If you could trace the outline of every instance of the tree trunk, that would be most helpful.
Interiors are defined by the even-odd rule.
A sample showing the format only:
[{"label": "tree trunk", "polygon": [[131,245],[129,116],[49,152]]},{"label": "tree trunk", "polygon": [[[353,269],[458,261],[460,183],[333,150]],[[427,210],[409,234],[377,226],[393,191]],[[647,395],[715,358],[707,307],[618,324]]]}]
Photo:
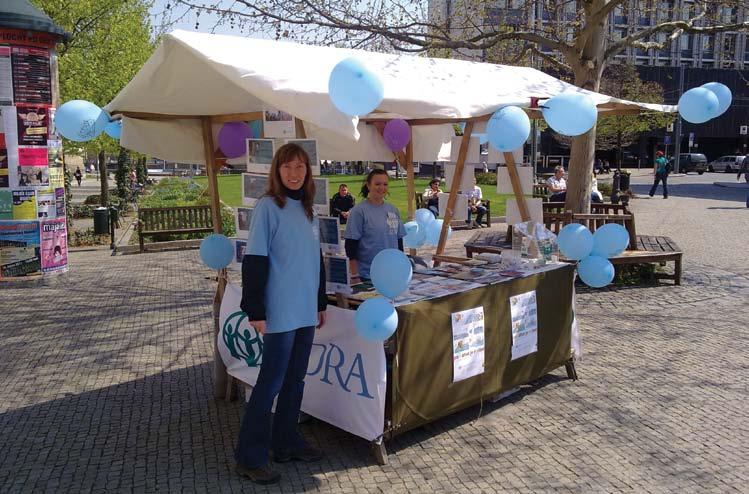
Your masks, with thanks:
[{"label": "tree trunk", "polygon": [[[596,126],[588,132],[572,139],[570,162],[565,207],[573,212],[586,213],[590,210],[591,183],[593,164],[595,154]],[[598,91],[604,67],[605,35],[605,19],[596,27],[580,49],[581,56],[572,64],[576,86],[592,91]],[[607,0],[592,0],[585,3],[586,18],[592,18],[592,13],[603,7]]]},{"label": "tree trunk", "polygon": [[108,179],[107,166],[105,153],[102,149],[98,155],[98,160],[100,179],[100,205],[104,207],[108,207]]}]

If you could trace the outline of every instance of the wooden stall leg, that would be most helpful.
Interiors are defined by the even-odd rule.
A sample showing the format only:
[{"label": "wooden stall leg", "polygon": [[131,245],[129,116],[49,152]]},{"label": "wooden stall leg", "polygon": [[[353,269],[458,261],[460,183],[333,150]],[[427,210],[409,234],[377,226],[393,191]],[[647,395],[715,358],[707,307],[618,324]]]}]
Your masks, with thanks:
[{"label": "wooden stall leg", "polygon": [[577,375],[576,370],[573,359],[569,359],[565,364],[565,368],[567,373],[568,379],[577,380],[578,380],[578,376]]},{"label": "wooden stall leg", "polygon": [[682,261],[681,257],[679,257],[675,260],[674,269],[674,279],[675,285],[681,285],[682,269]]},{"label": "wooden stall leg", "polygon": [[380,439],[375,440],[370,443],[371,450],[374,457],[376,461],[379,465],[386,465],[388,462],[386,447],[385,447],[383,439],[379,438]]}]

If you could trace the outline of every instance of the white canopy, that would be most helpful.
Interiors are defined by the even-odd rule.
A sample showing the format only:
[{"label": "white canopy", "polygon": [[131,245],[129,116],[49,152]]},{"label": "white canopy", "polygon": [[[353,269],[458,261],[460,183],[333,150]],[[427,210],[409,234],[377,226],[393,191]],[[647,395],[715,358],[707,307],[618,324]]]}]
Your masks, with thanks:
[{"label": "white canopy", "polygon": [[[534,69],[448,59],[436,59],[403,54],[386,54],[258,39],[180,31],[175,31],[165,36],[160,46],[130,82],[105,108],[111,113],[125,113],[121,143],[125,147],[164,159],[182,162],[204,162],[202,130],[198,117],[262,111],[267,106],[285,111],[304,121],[307,137],[317,139],[320,159],[385,161],[393,158],[374,126],[342,114],[332,104],[328,95],[328,78],[333,67],[344,58],[356,57],[377,74],[384,84],[384,99],[372,117],[397,117],[410,119],[483,117],[508,104],[529,107],[531,97],[547,98],[565,91],[576,91],[588,94],[597,104],[599,111],[643,110],[673,112],[677,107],[632,102],[581,89]],[[413,126],[414,161],[449,160],[453,130],[450,124]],[[148,119],[127,117],[128,112],[187,117],[183,119]],[[214,137],[220,126],[214,124]]]}]

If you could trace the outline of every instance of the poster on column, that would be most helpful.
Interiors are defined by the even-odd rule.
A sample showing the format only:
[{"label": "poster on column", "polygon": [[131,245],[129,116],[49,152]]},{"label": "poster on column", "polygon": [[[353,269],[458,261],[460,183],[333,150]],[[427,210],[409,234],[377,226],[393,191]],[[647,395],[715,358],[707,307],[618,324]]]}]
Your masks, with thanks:
[{"label": "poster on column", "polygon": [[67,269],[67,243],[66,220],[63,218],[43,221],[41,229],[41,244],[42,272],[63,271]]},{"label": "poster on column", "polygon": [[10,46],[0,46],[0,106],[9,106],[13,104],[13,96],[11,58],[11,51]]},{"label": "poster on column", "polygon": [[[305,412],[336,427],[368,440],[374,440],[382,435],[384,426],[384,412],[386,389],[386,362],[382,342],[375,342],[362,339],[354,328],[354,311],[331,307],[327,308],[327,321],[323,329],[315,332],[305,383],[305,391],[301,409]],[[241,288],[228,283],[221,306],[217,346],[230,375],[251,386],[255,385],[263,357],[263,340],[261,335],[249,325],[247,316],[240,308]]]},{"label": "poster on column", "polygon": [[54,189],[43,190],[37,191],[37,214],[39,219],[53,219],[57,217],[55,197],[55,193]]},{"label": "poster on column", "polygon": [[12,190],[12,199],[13,203],[12,207],[13,215],[13,219],[18,220],[33,220],[37,219],[37,212],[36,191],[32,190]]},{"label": "poster on column", "polygon": [[537,351],[537,308],[536,293],[535,290],[510,297],[511,326],[512,330],[512,339],[511,360],[515,360],[524,356],[528,355]]},{"label": "poster on column", "polygon": [[0,279],[27,276],[41,273],[39,221],[10,221],[0,223]]},{"label": "poster on column", "polygon": [[[0,188],[8,188],[10,183],[9,178],[9,167],[8,154],[5,142],[5,136],[2,132],[0,135]],[[0,133],[3,130],[0,128]],[[1,124],[1,118],[0,120],[0,126]]]},{"label": "poster on column", "polygon": [[46,155],[46,150],[49,121],[49,113],[48,108],[39,106],[17,105],[16,108],[17,118],[18,146],[40,146],[45,150],[44,157],[44,163],[47,164]]},{"label": "poster on column", "polygon": [[461,381],[480,374],[484,372],[485,345],[484,330],[484,311],[482,306],[458,312],[451,314],[453,343],[453,382]]},{"label": "poster on column", "polygon": [[65,189],[61,187],[54,189],[55,201],[55,208],[56,214],[58,218],[66,218],[65,197]]},{"label": "poster on column", "polygon": [[62,141],[58,140],[48,140],[47,145],[47,162],[49,167],[63,167],[62,152]]},{"label": "poster on column", "polygon": [[13,204],[12,193],[10,190],[6,190],[0,189],[0,220],[9,220],[13,219],[13,214],[12,206]]},{"label": "poster on column", "polygon": [[51,75],[49,52],[46,48],[39,48],[15,46],[12,49],[12,71],[14,100],[16,104],[20,103],[52,105]]},{"label": "poster on column", "polygon": [[5,156],[5,161],[7,168],[0,169],[0,182],[8,182],[7,187],[16,187],[19,185],[18,180],[18,156],[17,133],[16,110],[13,106],[0,107],[0,135],[2,136],[3,148],[3,153]]}]

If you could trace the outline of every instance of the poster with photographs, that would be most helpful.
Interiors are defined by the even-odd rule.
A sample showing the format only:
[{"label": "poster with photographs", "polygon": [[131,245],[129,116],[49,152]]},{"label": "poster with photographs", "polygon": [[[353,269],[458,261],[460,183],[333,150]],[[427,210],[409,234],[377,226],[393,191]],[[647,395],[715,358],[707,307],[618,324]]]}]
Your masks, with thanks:
[{"label": "poster with photographs", "polygon": [[64,218],[66,217],[65,198],[65,191],[64,187],[54,188],[55,202],[55,209],[57,217]]},{"label": "poster with photographs", "polygon": [[41,234],[41,264],[43,272],[63,271],[67,269],[67,242],[66,221],[64,218],[42,221]]},{"label": "poster with photographs", "polygon": [[232,270],[233,269],[241,270],[242,264],[246,249],[247,240],[245,239],[232,237],[230,239],[233,245],[234,249],[234,256],[229,266]]},{"label": "poster with photographs", "polygon": [[235,220],[236,234],[238,238],[247,239],[249,231],[253,208],[237,207],[235,213]]},{"label": "poster with photographs", "polygon": [[41,273],[39,221],[7,221],[0,224],[0,279],[28,276]]},{"label": "poster with photographs", "polygon": [[[41,166],[19,166],[18,182],[18,186],[23,187],[49,187],[50,183],[49,176],[49,168],[45,165]],[[46,149],[45,151],[45,160],[46,158]]]},{"label": "poster with photographs", "polygon": [[263,113],[263,128],[265,137],[278,138],[292,138],[296,136],[294,117],[290,114],[272,107],[265,107]]},{"label": "poster with photographs", "polygon": [[53,219],[57,217],[56,209],[55,192],[54,190],[45,190],[37,192],[37,213],[39,219]]},{"label": "poster with photographs", "polygon": [[319,176],[321,173],[320,161],[317,150],[317,139],[286,139],[284,143],[294,143],[303,148],[309,157],[313,176]]},{"label": "poster with photographs", "polygon": [[58,140],[48,140],[47,147],[47,161],[49,167],[63,167],[62,150],[62,141]]},{"label": "poster with photographs", "polygon": [[268,180],[268,175],[262,175],[246,173],[242,175],[242,205],[254,207],[258,199],[263,196],[267,188]]},{"label": "poster with photographs", "polygon": [[275,150],[275,144],[273,139],[247,139],[246,168],[248,173],[269,174]]},{"label": "poster with photographs", "polygon": [[321,216],[330,216],[330,209],[328,183],[328,178],[315,177],[314,180],[316,192],[313,207],[314,212]]}]

